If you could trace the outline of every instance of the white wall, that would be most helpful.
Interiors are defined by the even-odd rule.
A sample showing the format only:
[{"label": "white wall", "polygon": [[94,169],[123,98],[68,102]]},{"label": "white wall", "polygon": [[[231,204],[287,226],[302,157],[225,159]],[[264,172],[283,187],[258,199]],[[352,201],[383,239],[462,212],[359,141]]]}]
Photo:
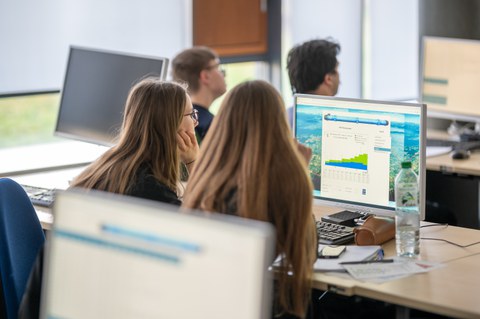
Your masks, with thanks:
[{"label": "white wall", "polygon": [[[345,97],[360,97],[361,93],[361,1],[357,0],[283,0],[284,4],[283,23],[284,23],[283,52],[284,61],[286,61],[286,56],[292,46],[311,39],[331,37],[339,43],[341,47],[341,51],[338,58],[340,64],[339,69],[341,84],[337,95]],[[290,92],[288,76],[284,77],[284,91]]]},{"label": "white wall", "polygon": [[[69,45],[74,45],[172,58],[179,51],[191,45],[191,0],[0,0],[0,93],[58,89],[62,86]],[[418,87],[418,0],[283,0],[282,55],[284,62],[288,51],[295,44],[315,38],[331,37],[340,43],[341,51],[339,55],[341,83],[337,96],[352,97],[361,97],[363,88],[364,97],[383,99],[400,99],[417,97]],[[370,42],[362,42],[362,6],[366,6],[370,25],[366,35]],[[284,90],[287,102],[290,94],[289,81],[282,63]]]},{"label": "white wall", "polygon": [[191,45],[191,0],[15,0],[0,0],[0,94],[5,93],[57,89],[62,87],[69,45],[73,45],[171,58],[180,50]]},{"label": "white wall", "polygon": [[[418,96],[418,0],[284,0],[283,16],[283,48],[284,66],[288,50],[294,45],[315,38],[331,37],[339,42],[341,46],[341,51],[338,57],[340,64],[339,68],[341,83],[337,96],[394,100],[399,99],[411,99]],[[291,97],[288,77],[284,71],[284,94],[287,98]],[[361,29],[365,27],[363,35]]]},{"label": "white wall", "polygon": [[418,17],[419,9],[417,0],[371,0],[369,7],[371,26],[369,34],[371,38],[371,47],[368,53],[371,64],[365,65],[364,73],[371,74],[371,83],[365,83],[366,89],[364,97],[377,99],[400,100],[413,99],[418,97],[418,87],[419,75],[418,71],[419,55],[419,30]]}]

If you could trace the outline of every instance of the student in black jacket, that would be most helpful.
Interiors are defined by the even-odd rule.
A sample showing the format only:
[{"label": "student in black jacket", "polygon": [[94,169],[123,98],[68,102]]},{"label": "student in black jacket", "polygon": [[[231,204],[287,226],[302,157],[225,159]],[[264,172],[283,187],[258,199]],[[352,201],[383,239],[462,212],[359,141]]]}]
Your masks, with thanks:
[{"label": "student in black jacket", "polygon": [[[99,190],[181,205],[182,187],[180,181],[181,164],[185,166],[187,170],[191,170],[197,157],[199,149],[194,130],[198,122],[198,117],[183,86],[172,82],[166,82],[155,79],[144,79],[132,88],[127,100],[122,128],[116,145],[111,148],[89,166],[77,177],[73,181],[70,187],[77,187]],[[19,310],[19,318],[38,318],[39,313],[40,295],[42,281],[43,249],[42,249],[33,267]]]}]

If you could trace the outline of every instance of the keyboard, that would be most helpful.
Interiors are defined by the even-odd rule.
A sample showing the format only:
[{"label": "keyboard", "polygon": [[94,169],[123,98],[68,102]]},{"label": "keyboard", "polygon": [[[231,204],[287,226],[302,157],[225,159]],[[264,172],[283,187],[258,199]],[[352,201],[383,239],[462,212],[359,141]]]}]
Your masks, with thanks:
[{"label": "keyboard", "polygon": [[427,139],[426,142],[426,146],[429,147],[454,147],[456,146],[461,143],[458,141],[449,140],[431,139]]},{"label": "keyboard", "polygon": [[338,245],[345,244],[353,242],[354,238],[354,231],[353,233],[354,228],[342,225],[327,222],[323,221],[316,221],[317,233],[318,238],[320,244],[333,245]]},{"label": "keyboard", "polygon": [[26,185],[20,185],[23,187],[31,201],[33,205],[36,205],[46,207],[50,207],[53,205],[55,198],[55,189],[46,188],[34,186]]}]

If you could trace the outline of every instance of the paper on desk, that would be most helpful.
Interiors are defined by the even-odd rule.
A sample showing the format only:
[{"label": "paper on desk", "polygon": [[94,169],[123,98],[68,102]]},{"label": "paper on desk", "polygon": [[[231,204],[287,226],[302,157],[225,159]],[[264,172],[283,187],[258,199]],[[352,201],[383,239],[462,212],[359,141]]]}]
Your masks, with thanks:
[{"label": "paper on desk", "polygon": [[450,153],[452,151],[452,147],[450,146],[443,146],[439,147],[435,146],[429,146],[427,147],[426,148],[426,157],[432,157]]},{"label": "paper on desk", "polygon": [[[346,246],[346,251],[338,258],[328,259],[318,258],[314,265],[314,271],[345,271],[345,268],[339,263],[344,262],[360,261],[367,260],[376,259],[380,253],[382,255],[378,258],[383,258],[383,251],[380,245],[364,246],[360,246],[352,245],[350,246]],[[319,252],[324,247],[327,245],[319,245]]]},{"label": "paper on desk", "polygon": [[374,263],[350,265],[343,265],[344,267],[352,277],[358,280],[369,281],[379,283],[397,279],[408,276],[413,274],[425,272],[445,266],[443,264],[414,260],[395,259],[394,263]]}]

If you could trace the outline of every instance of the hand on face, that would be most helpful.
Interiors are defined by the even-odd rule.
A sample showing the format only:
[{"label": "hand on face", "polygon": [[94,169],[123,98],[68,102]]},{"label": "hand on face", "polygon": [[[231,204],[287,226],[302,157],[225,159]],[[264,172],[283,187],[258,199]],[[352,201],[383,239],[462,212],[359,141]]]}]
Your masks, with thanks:
[{"label": "hand on face", "polygon": [[309,164],[312,157],[312,149],[300,143],[296,140],[295,139],[295,143],[299,152],[305,160],[305,162],[307,165]]},{"label": "hand on face", "polygon": [[199,147],[194,131],[179,130],[177,133],[177,140],[180,157],[181,161],[185,164],[190,163],[196,160],[199,152]]}]

